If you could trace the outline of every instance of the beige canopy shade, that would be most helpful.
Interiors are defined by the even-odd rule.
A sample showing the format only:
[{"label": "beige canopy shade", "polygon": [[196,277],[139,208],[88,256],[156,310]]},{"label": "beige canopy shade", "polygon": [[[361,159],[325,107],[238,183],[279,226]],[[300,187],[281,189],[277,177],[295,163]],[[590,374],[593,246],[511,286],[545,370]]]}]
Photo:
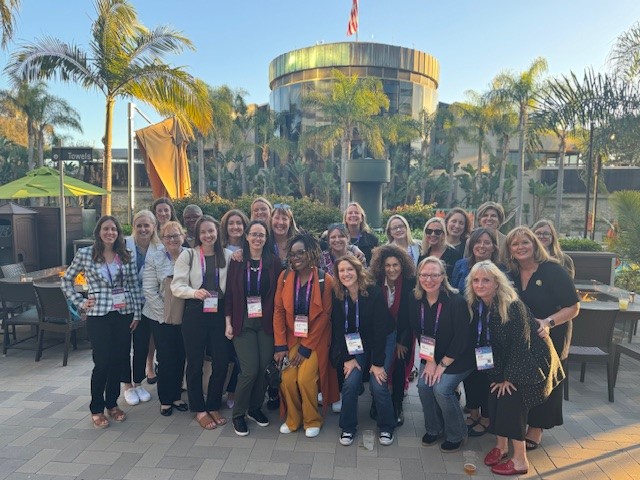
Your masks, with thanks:
[{"label": "beige canopy shade", "polygon": [[191,188],[191,183],[186,152],[186,147],[188,139],[175,118],[170,118],[161,122],[139,130],[135,131],[138,146],[144,158],[145,166],[151,185],[154,198],[162,197],[181,198],[190,194]]}]

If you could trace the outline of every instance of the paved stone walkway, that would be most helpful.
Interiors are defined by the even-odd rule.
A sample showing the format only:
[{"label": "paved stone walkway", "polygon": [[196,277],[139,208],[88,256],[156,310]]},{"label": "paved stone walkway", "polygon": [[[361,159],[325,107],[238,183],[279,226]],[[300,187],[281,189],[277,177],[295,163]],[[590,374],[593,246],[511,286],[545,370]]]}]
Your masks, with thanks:
[{"label": "paved stone walkway", "polygon": [[[121,407],[129,414],[126,421],[101,431],[92,427],[88,411],[91,358],[88,342],[80,342],[79,350],[70,354],[69,365],[63,369],[61,347],[48,348],[39,364],[34,361],[34,352],[11,349],[0,363],[0,479],[126,479],[130,480],[245,479],[319,479],[372,480],[453,479],[465,477],[463,463],[470,460],[478,465],[477,479],[494,478],[489,469],[482,464],[483,455],[494,445],[492,435],[471,439],[460,452],[445,455],[436,447],[422,447],[419,442],[424,432],[423,419],[414,382],[405,404],[406,424],[398,429],[394,445],[387,447],[377,445],[370,452],[355,443],[349,447],[338,445],[338,415],[329,413],[320,435],[314,439],[306,439],[303,433],[279,435],[280,420],[274,412],[267,412],[272,425],[262,429],[249,420],[250,436],[242,438],[236,436],[230,425],[211,431],[203,431],[188,413],[175,412],[171,417],[160,417],[155,386],[147,386],[153,397],[150,402],[133,407],[126,406],[121,396]],[[541,448],[530,453],[530,474],[521,478],[578,479],[640,479],[640,363],[623,357],[613,404],[607,401],[605,369],[599,365],[588,366],[586,383],[578,382],[579,366],[571,370],[570,401],[565,403],[565,425],[546,432]],[[368,417],[369,395],[362,395],[360,405],[360,431],[376,427]]]}]

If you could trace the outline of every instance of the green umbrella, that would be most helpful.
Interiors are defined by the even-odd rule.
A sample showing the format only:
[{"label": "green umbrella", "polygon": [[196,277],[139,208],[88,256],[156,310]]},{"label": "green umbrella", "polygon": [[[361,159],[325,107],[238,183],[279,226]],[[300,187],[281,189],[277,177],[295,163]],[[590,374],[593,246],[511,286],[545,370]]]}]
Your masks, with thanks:
[{"label": "green umbrella", "polygon": [[[60,175],[58,171],[52,168],[44,166],[33,170],[27,173],[26,176],[4,185],[0,187],[0,199],[11,199],[60,196]],[[86,182],[71,177],[65,176],[63,180],[64,186],[64,196],[99,195],[109,194],[106,190]]]}]

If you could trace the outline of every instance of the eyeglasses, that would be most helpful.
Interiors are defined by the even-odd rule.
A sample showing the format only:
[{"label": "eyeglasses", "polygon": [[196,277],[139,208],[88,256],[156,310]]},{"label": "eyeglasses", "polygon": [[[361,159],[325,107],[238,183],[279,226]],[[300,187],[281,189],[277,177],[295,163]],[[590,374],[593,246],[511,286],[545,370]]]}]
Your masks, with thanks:
[{"label": "eyeglasses", "polygon": [[430,274],[424,273],[422,273],[418,275],[420,279],[424,279],[426,280],[431,279],[436,280],[442,277],[444,275],[441,273]]},{"label": "eyeglasses", "polygon": [[291,206],[287,204],[281,203],[277,203],[273,205],[274,209],[291,210]]},{"label": "eyeglasses", "polygon": [[535,232],[536,237],[541,238],[552,238],[552,234],[548,232]]},{"label": "eyeglasses", "polygon": [[432,235],[439,236],[443,234],[444,232],[444,230],[440,229],[430,229],[428,228],[424,230],[424,233],[427,235]]},{"label": "eyeglasses", "polygon": [[175,234],[171,235],[165,235],[162,237],[164,240],[171,241],[179,240],[182,235],[178,234]]},{"label": "eyeglasses", "polygon": [[251,232],[247,234],[249,235],[247,236],[258,239],[262,239],[266,238],[266,235],[262,233],[256,232]]},{"label": "eyeglasses", "polygon": [[306,250],[302,249],[302,250],[288,252],[288,258],[301,258],[306,254]]},{"label": "eyeglasses", "polygon": [[401,231],[406,230],[406,227],[403,225],[398,225],[394,227],[391,227],[390,230],[392,231]]}]

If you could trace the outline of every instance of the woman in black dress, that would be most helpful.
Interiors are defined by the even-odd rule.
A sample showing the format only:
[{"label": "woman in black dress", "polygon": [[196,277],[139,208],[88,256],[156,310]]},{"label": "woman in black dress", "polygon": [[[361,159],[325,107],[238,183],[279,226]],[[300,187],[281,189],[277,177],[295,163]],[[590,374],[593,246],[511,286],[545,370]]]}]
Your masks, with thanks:
[{"label": "woman in black dress", "polygon": [[[472,325],[475,331],[476,357],[477,368],[487,372],[492,387],[488,403],[491,421],[491,431],[497,436],[496,445],[485,457],[485,464],[492,467],[492,472],[501,475],[525,475],[529,467],[525,446],[525,434],[529,409],[543,403],[564,377],[559,358],[545,329],[544,336],[535,335],[539,325],[529,309],[522,302],[506,277],[494,263],[485,260],[475,264],[469,275],[466,297],[473,316]],[[513,446],[513,454],[511,460],[501,463],[508,455],[510,438]]]},{"label": "woman in black dress", "polygon": [[[571,320],[577,316],[580,307],[574,284],[568,273],[555,259],[551,258],[533,232],[528,227],[522,226],[514,229],[507,235],[503,262],[506,266],[522,301],[531,310],[539,325],[538,334],[543,335],[550,330],[550,335],[557,353],[562,361],[567,359],[571,341],[572,325]],[[562,387],[558,386],[551,394],[546,402],[530,410],[528,420],[529,427],[526,437],[527,449],[532,450],[538,447],[542,437],[543,430],[563,424],[562,407]]]},{"label": "woman in black dress", "polygon": [[447,277],[451,279],[455,263],[462,258],[462,254],[447,242],[446,228],[445,221],[441,218],[437,217],[433,217],[426,222],[423,231],[424,234],[421,249],[422,254],[418,263],[430,256],[440,259],[445,265]]},{"label": "woman in black dress", "polygon": [[371,262],[372,249],[378,245],[378,240],[376,236],[372,234],[366,219],[366,215],[364,210],[358,202],[350,202],[347,207],[343,215],[343,222],[346,226],[349,232],[350,240],[351,245],[355,245],[364,253],[367,263]]}]

